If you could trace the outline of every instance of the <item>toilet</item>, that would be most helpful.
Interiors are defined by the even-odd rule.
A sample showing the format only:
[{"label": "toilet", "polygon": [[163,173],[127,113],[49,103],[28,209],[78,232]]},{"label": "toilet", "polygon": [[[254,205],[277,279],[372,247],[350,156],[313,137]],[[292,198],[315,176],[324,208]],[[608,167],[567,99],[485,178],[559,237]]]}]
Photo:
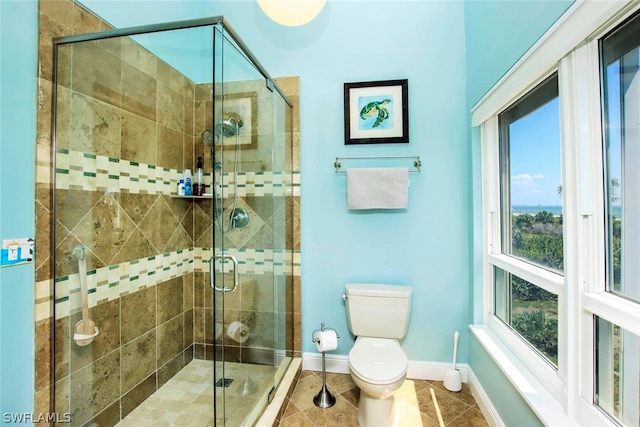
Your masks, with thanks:
[{"label": "toilet", "polygon": [[358,420],[361,427],[392,427],[395,414],[395,391],[401,387],[406,377],[408,360],[398,341],[406,335],[410,315],[412,288],[407,286],[375,284],[346,284],[345,299],[349,328],[356,337],[356,341],[348,356],[350,373],[354,383],[361,389],[358,407]]}]

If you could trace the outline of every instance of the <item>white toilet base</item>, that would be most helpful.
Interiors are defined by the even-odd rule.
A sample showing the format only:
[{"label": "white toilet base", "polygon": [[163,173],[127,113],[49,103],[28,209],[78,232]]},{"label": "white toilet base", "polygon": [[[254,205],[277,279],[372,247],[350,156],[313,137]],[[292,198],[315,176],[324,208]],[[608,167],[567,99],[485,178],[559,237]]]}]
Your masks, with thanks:
[{"label": "white toilet base", "polygon": [[395,393],[384,399],[377,399],[367,395],[364,391],[361,390],[358,407],[358,420],[361,427],[390,427],[393,425],[395,413]]}]

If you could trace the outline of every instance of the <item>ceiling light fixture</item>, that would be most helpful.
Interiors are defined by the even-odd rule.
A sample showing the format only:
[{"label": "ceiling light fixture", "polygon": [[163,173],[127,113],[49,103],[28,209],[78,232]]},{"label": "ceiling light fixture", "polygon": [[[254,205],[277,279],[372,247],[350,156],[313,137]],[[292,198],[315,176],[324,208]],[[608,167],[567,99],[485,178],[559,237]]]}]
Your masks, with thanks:
[{"label": "ceiling light fixture", "polygon": [[286,26],[301,26],[311,21],[318,15],[325,5],[326,0],[257,0],[259,5],[266,15],[276,22]]}]

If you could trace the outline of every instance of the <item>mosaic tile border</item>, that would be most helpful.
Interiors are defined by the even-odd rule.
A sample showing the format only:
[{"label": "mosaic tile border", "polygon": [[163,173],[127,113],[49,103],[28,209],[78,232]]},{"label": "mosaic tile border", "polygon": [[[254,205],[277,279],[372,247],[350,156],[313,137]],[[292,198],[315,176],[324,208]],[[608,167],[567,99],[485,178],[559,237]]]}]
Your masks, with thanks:
[{"label": "mosaic tile border", "polygon": [[[153,165],[64,149],[57,149],[56,154],[56,188],[68,190],[127,192],[135,194],[153,194],[176,195],[178,181],[183,175],[183,170],[164,168]],[[224,173],[218,189],[226,195],[234,194],[237,188],[238,196],[300,196],[300,172],[290,174],[283,171],[262,171],[255,172]],[[38,182],[48,184],[50,177],[38,172],[37,177]],[[204,174],[205,185],[211,186],[213,179],[212,174]]]},{"label": "mosaic tile border", "polygon": [[[265,274],[286,275],[290,267],[293,266],[293,276],[300,276],[300,251],[257,249],[226,249],[223,253],[235,256],[238,262],[238,274]],[[212,248],[195,248],[194,259],[194,265],[195,271],[209,272],[209,261],[213,254]],[[232,271],[230,263],[222,264],[219,260],[216,264],[216,271],[220,271],[228,272]]]},{"label": "mosaic tile border", "polygon": [[[193,271],[193,248],[130,261],[101,268],[87,272],[87,285],[89,297],[89,307],[94,307],[103,302],[116,300],[122,296],[159,284],[176,277],[180,277]],[[56,319],[63,318],[81,310],[80,278],[78,273],[55,279],[55,309]]]},{"label": "mosaic tile border", "polygon": [[[191,248],[104,267],[87,272],[87,284],[89,296],[89,308],[105,302],[115,300],[123,296],[193,272],[209,272],[209,261],[213,253],[212,248]],[[300,253],[282,250],[276,250],[232,249],[224,252],[235,256],[238,260],[239,274],[266,274],[285,275],[293,264],[293,276],[300,276]],[[55,318],[61,319],[81,310],[80,280],[78,273],[55,279]],[[52,317],[50,292],[52,281],[48,280],[36,283],[36,321]],[[232,265],[216,262],[216,271],[232,272]]]}]

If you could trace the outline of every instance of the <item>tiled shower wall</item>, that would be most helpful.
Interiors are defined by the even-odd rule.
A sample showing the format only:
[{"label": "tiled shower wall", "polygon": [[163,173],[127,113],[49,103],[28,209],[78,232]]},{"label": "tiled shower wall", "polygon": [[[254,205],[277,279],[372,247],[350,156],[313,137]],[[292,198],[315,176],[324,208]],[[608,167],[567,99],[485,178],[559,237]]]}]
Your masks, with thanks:
[{"label": "tiled shower wall", "polygon": [[[95,420],[109,425],[126,414],[194,357],[194,336],[199,344],[195,351],[202,358],[206,350],[206,319],[203,259],[210,257],[202,248],[211,246],[211,201],[189,201],[169,197],[183,168],[195,168],[194,159],[204,147],[194,143],[197,87],[185,77],[136,44],[126,40],[93,42],[74,47],[74,54],[63,58],[61,73],[63,87],[59,88],[57,165],[56,278],[50,249],[52,205],[51,141],[52,37],[110,29],[106,24],[72,1],[40,0],[40,26],[36,209],[36,413],[50,412],[51,374],[55,369],[57,413],[71,412],[73,425],[78,425],[100,413]],[[76,261],[67,255],[77,245],[87,246],[91,317],[100,328],[100,339],[85,348],[73,345],[71,338],[73,328],[79,317],[79,286]],[[285,262],[297,264],[294,275],[283,276],[294,285],[294,294],[286,307],[294,312],[294,351],[300,352],[299,184],[293,183],[297,190],[282,198],[283,205],[294,211],[293,226],[285,237],[295,256]],[[287,153],[298,171],[298,78],[285,78],[278,82],[294,104],[294,150]],[[264,254],[256,257],[250,249],[243,266],[248,282],[247,291],[261,278],[250,276],[252,266],[264,265]],[[103,73],[106,69],[118,70],[116,79]],[[278,253],[269,255],[276,266],[281,261]],[[54,347],[57,354],[55,368],[50,364]],[[242,201],[250,206],[254,197],[250,193]],[[258,176],[259,188],[264,184],[264,176]],[[56,319],[52,319],[54,300],[56,305]],[[93,79],[93,83],[82,80],[85,75]],[[55,348],[51,338],[56,331]],[[55,279],[57,294],[53,295]]]}]

